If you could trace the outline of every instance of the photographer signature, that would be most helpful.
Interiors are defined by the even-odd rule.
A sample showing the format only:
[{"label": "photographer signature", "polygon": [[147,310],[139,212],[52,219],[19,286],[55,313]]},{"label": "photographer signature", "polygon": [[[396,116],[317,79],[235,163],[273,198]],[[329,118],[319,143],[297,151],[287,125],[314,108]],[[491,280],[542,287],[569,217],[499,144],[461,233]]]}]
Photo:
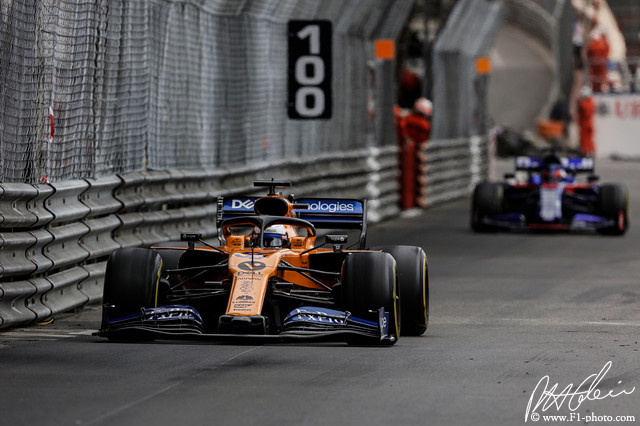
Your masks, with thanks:
[{"label": "photographer signature", "polygon": [[[622,390],[618,392],[611,390],[605,394],[597,387],[613,365],[609,360],[600,371],[599,373],[590,375],[586,378],[576,387],[571,383],[562,390],[558,390],[559,384],[557,383],[550,387],[550,380],[549,375],[542,377],[534,389],[529,400],[525,416],[525,423],[532,412],[534,414],[539,407],[543,412],[550,408],[555,406],[558,411],[565,404],[570,411],[576,411],[584,401],[589,400],[591,401],[609,398],[615,398],[621,395],[630,395],[635,391],[635,387],[630,390]],[[538,398],[536,403],[531,407],[536,397]],[[619,380],[618,384],[623,383]]]}]

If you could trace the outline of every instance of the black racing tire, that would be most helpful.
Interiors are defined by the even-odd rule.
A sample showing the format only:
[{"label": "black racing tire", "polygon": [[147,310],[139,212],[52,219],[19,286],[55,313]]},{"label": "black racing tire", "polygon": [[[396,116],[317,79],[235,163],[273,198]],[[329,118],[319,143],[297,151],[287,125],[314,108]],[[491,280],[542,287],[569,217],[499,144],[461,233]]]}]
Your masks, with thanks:
[{"label": "black racing tire", "polygon": [[629,195],[628,190],[624,184],[604,184],[599,187],[598,202],[598,208],[601,215],[606,218],[614,221],[615,225],[610,227],[602,228],[598,230],[601,234],[610,235],[621,235],[625,234],[629,227]]},{"label": "black racing tire", "polygon": [[472,197],[471,226],[472,230],[476,232],[486,232],[495,230],[495,227],[482,223],[483,218],[501,213],[503,204],[504,189],[501,184],[493,182],[481,182],[476,185]]},{"label": "black racing tire", "polygon": [[415,246],[395,245],[393,246],[385,246],[373,247],[372,250],[379,250],[392,255],[396,261],[399,295],[402,306],[401,315],[401,336],[422,336],[428,328],[429,312],[429,284],[427,256],[422,248]]},{"label": "black racing tire", "polygon": [[[163,270],[169,270],[178,268],[180,258],[185,251],[185,249],[163,248],[153,248],[160,256],[162,260],[162,266]],[[171,286],[177,285],[180,281],[180,277],[175,274],[167,276],[167,280]]]},{"label": "black racing tire", "polygon": [[[378,310],[382,308],[389,313],[389,333],[390,339],[382,341],[381,344],[392,345],[396,343],[400,334],[400,303],[398,295],[397,282],[396,262],[391,254],[380,252],[354,252],[347,255],[342,267],[342,301],[344,309],[356,317],[378,322]],[[352,343],[364,343],[355,339]]]},{"label": "black racing tire", "polygon": [[[162,266],[162,260],[159,254],[152,250],[141,248],[122,248],[114,251],[108,259],[105,274],[103,296],[103,330],[107,319],[114,319],[138,313],[143,308],[158,307],[158,300],[160,277]],[[152,338],[143,334],[118,332],[111,336],[107,336],[112,340],[124,341],[137,340],[152,340]]]}]

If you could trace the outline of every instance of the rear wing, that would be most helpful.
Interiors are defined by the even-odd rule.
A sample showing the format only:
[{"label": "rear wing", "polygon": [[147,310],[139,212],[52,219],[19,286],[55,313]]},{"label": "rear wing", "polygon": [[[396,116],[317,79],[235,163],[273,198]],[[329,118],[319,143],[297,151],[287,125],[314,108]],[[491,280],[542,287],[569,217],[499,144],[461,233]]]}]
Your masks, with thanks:
[{"label": "rear wing", "polygon": [[222,221],[236,217],[249,216],[255,215],[254,206],[255,201],[261,197],[241,196],[236,197],[229,197],[231,198],[218,197],[217,204],[217,227],[220,228]]},{"label": "rear wing", "polygon": [[[574,173],[583,172],[593,172],[595,168],[595,163],[593,158],[587,157],[558,157],[561,166],[566,170]],[[545,166],[549,164],[548,158],[544,156],[520,156],[515,158],[515,167],[517,171],[537,171],[542,170]]]},{"label": "rear wing", "polygon": [[[360,230],[359,244],[361,249],[365,247],[367,228],[366,224],[367,206],[366,200],[350,199],[304,198],[295,200],[294,209],[297,218],[306,220],[319,229],[353,229]],[[225,198],[219,196],[217,204],[217,227],[220,228],[223,221],[231,218],[255,215],[254,208],[255,201],[262,197],[242,196]]]},{"label": "rear wing", "polygon": [[366,223],[367,211],[367,200],[349,199],[304,198],[296,200],[296,204],[309,206],[305,209],[295,209],[296,216],[312,223],[316,228],[327,229],[360,229],[359,245],[361,249],[365,249],[367,227]]}]

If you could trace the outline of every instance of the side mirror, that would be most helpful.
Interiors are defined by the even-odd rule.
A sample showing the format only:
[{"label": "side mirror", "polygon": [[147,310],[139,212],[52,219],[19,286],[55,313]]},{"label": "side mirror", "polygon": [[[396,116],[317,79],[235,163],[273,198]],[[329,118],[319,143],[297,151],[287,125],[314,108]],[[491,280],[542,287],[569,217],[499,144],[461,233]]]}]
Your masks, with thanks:
[{"label": "side mirror", "polygon": [[192,242],[197,242],[202,239],[202,234],[200,233],[181,233],[180,237],[181,241]]},{"label": "side mirror", "polygon": [[346,244],[348,241],[348,236],[346,235],[326,235],[325,238],[325,243],[338,244]]},{"label": "side mirror", "polygon": [[181,233],[180,240],[188,242],[189,249],[192,250],[195,248],[195,243],[201,240],[202,238],[202,234],[200,233]]},{"label": "side mirror", "polygon": [[328,243],[333,244],[333,248],[334,252],[341,252],[342,250],[343,245],[345,245],[348,241],[348,236],[346,235],[326,235],[325,238],[325,243]]}]

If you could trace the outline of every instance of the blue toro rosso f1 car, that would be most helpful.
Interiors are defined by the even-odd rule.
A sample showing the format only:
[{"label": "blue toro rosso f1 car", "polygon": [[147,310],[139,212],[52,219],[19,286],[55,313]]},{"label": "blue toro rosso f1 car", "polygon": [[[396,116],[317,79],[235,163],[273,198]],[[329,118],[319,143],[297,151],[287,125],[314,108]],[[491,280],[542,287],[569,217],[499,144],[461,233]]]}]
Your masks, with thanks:
[{"label": "blue toro rosso f1 car", "polygon": [[[476,233],[504,229],[579,230],[594,230],[602,234],[623,235],[629,227],[629,205],[627,188],[621,184],[600,184],[598,176],[594,175],[594,160],[590,158],[569,158],[551,154],[543,156],[516,157],[515,162],[516,173],[505,175],[505,182],[482,182],[476,185],[472,198],[471,227]],[[578,182],[578,174],[586,174],[587,178],[582,182]]]},{"label": "blue toro rosso f1 car", "polygon": [[[411,246],[385,246],[366,249],[366,201],[353,199],[296,198],[275,192],[277,187],[290,187],[290,181],[255,181],[255,186],[269,188],[267,196],[219,198],[217,216],[219,245],[214,246],[202,240],[201,235],[184,233],[180,242],[148,248],[121,248],[112,253],[107,263],[104,286],[102,324],[98,335],[117,341],[142,341],[160,338],[216,339],[220,340],[249,339],[271,341],[306,340],[337,340],[355,344],[390,345],[396,343],[400,335],[423,335],[428,325],[428,273],[426,256],[422,248]],[[323,244],[316,244],[316,228],[360,231],[355,244],[348,246],[348,234],[326,234]]]}]

